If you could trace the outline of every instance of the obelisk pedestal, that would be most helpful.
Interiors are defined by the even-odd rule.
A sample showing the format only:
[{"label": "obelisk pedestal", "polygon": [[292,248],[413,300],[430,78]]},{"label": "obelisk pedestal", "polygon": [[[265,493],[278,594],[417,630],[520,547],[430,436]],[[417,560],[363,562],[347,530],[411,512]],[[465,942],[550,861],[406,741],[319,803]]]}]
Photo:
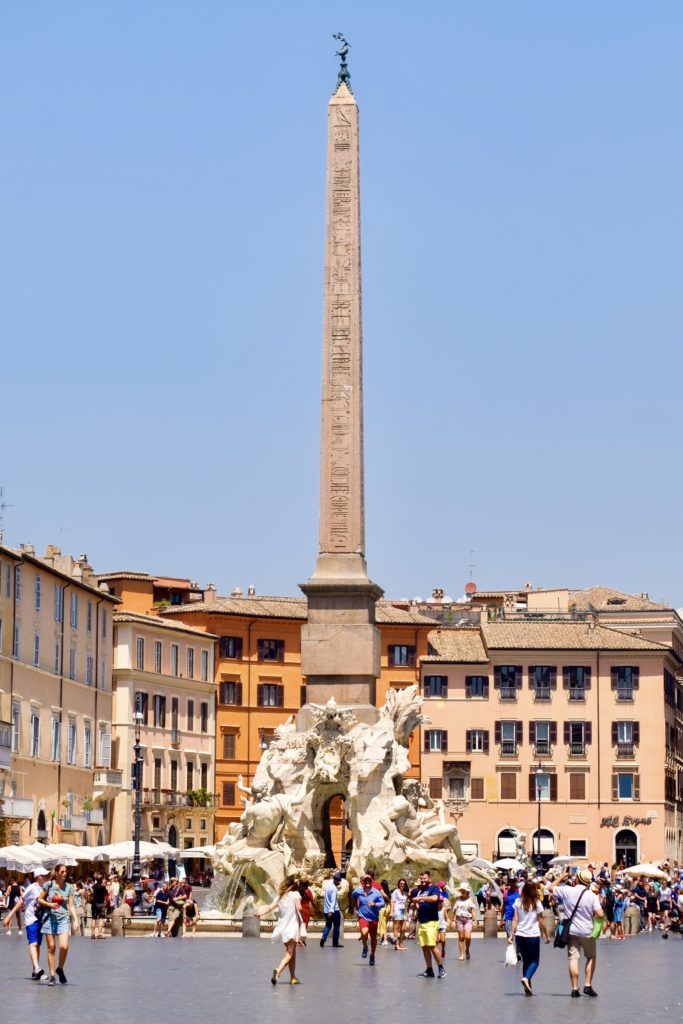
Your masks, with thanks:
[{"label": "obelisk pedestal", "polygon": [[321,443],[320,537],[318,561],[312,577],[301,588],[308,599],[308,620],[302,629],[302,673],[306,678],[308,703],[324,704],[332,695],[338,704],[372,707],[375,703],[375,684],[380,672],[380,637],[375,622],[375,604],[384,592],[368,578],[365,560],[362,350],[359,146],[359,123],[357,102],[345,81],[341,81],[328,106],[327,210],[325,266]]}]

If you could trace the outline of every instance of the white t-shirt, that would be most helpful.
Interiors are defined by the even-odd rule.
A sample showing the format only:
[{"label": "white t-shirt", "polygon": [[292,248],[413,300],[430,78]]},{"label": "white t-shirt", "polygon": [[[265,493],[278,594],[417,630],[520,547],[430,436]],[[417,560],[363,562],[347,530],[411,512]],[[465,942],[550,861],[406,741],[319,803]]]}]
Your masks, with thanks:
[{"label": "white t-shirt", "polygon": [[661,886],[658,894],[660,901],[666,902],[670,902],[672,897],[672,889],[667,886]]},{"label": "white t-shirt", "polygon": [[570,934],[582,937],[591,937],[593,932],[593,915],[602,909],[600,901],[595,893],[581,885],[571,886],[567,884],[555,887],[554,892],[562,902],[564,910],[564,918],[568,920],[581,897],[581,901],[570,925]]},{"label": "white t-shirt", "polygon": [[397,887],[392,893],[391,897],[394,908],[394,915],[395,919],[404,919],[405,917],[407,897],[407,891],[402,891]]},{"label": "white t-shirt", "polygon": [[535,938],[540,936],[540,928],[537,915],[543,913],[543,907],[540,901],[537,902],[535,908],[531,910],[525,910],[522,904],[521,897],[514,902],[513,909],[517,912],[518,918],[518,922],[515,934],[521,937]]},{"label": "white t-shirt", "polygon": [[42,895],[43,886],[37,882],[32,882],[24,891],[23,895],[25,923],[27,926],[35,923],[36,919],[36,901],[39,895]]}]

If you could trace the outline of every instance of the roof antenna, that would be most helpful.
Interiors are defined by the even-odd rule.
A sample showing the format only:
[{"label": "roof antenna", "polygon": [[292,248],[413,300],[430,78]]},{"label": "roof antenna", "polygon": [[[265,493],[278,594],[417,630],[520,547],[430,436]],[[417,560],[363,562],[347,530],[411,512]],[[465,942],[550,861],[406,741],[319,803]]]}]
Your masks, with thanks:
[{"label": "roof antenna", "polygon": [[4,543],[5,521],[5,510],[14,506],[5,501],[5,491],[3,486],[0,486],[0,544]]}]

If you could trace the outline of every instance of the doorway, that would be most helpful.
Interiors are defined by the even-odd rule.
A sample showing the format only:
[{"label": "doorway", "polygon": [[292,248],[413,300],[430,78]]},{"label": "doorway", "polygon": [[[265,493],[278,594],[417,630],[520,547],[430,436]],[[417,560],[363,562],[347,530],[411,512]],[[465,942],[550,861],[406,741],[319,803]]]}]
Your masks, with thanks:
[{"label": "doorway", "polygon": [[615,861],[617,865],[623,864],[625,868],[635,865],[638,861],[638,838],[636,833],[630,829],[622,829],[616,834],[614,842],[615,848]]}]

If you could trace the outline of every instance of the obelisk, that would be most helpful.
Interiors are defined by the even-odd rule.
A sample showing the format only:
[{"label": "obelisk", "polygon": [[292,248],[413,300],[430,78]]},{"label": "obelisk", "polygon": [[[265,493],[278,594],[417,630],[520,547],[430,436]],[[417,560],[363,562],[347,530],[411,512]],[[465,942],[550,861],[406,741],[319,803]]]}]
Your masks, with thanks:
[{"label": "obelisk", "polygon": [[375,603],[384,592],[368,578],[365,556],[363,420],[359,141],[359,110],[351,89],[346,57],[349,45],[342,39],[341,64],[337,87],[328,105],[327,194],[324,299],[320,485],[320,525],[319,554],[313,575],[301,588],[308,599],[308,620],[302,630],[302,673],[306,678],[308,703],[324,704],[332,695],[338,704],[374,706],[376,680],[380,673],[380,637],[375,622]]}]

